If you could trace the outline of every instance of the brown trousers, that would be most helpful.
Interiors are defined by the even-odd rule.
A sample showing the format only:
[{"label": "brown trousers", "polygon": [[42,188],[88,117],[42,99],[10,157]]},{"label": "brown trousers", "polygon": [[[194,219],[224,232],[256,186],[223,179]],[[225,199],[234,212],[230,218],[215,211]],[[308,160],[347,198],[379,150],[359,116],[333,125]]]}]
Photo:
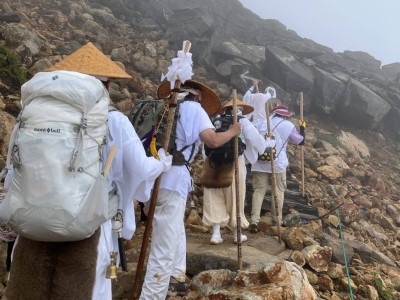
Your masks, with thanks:
[{"label": "brown trousers", "polygon": [[97,247],[100,235],[100,228],[89,238],[81,241],[71,242],[41,242],[30,240],[20,236],[14,249],[10,274],[10,279],[5,294],[8,300],[91,300],[96,276]]}]

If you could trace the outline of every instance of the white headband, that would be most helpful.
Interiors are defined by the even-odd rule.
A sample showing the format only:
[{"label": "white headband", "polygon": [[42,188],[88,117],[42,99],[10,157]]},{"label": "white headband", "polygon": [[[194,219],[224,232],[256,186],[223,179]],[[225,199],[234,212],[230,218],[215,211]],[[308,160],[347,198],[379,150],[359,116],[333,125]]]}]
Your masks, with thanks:
[{"label": "white headband", "polygon": [[182,92],[182,91],[184,92],[188,92],[197,96],[198,95],[201,93],[197,90],[191,88],[187,88],[183,87],[179,90]]},{"label": "white headband", "polygon": [[182,93],[178,93],[177,99],[179,100],[183,100],[188,94],[188,92],[180,92]]},{"label": "white headband", "polygon": [[110,79],[108,77],[98,76],[93,76],[96,78],[101,81],[106,82]]}]

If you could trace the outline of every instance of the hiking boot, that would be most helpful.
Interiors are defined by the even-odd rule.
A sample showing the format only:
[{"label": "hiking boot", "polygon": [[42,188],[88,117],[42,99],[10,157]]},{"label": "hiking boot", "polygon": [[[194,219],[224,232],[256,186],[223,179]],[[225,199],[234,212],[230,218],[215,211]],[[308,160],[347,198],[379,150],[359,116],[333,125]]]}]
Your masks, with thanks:
[{"label": "hiking boot", "polygon": [[256,233],[258,232],[258,228],[257,224],[254,223],[250,224],[250,225],[248,229],[250,233]]},{"label": "hiking boot", "polygon": [[221,244],[223,242],[223,238],[222,240],[221,236],[212,236],[210,240],[210,244],[213,245]]},{"label": "hiking boot", "polygon": [[[241,235],[241,243],[245,242],[246,240],[247,242],[247,236],[245,235]],[[238,241],[237,240],[237,235],[235,235],[233,239],[233,241],[236,245]]]},{"label": "hiking boot", "polygon": [[187,292],[187,287],[185,283],[186,282],[180,282],[173,278],[171,278],[169,285],[167,296],[185,296]]}]

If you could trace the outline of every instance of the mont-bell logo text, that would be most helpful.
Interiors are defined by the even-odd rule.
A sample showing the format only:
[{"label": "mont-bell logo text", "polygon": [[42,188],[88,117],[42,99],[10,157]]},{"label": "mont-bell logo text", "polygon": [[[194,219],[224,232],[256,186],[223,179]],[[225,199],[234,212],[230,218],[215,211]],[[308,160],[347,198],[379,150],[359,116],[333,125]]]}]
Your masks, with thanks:
[{"label": "mont-bell logo text", "polygon": [[48,128],[34,128],[34,131],[37,132],[50,133],[54,133],[58,134],[62,132],[61,131],[60,129]]}]

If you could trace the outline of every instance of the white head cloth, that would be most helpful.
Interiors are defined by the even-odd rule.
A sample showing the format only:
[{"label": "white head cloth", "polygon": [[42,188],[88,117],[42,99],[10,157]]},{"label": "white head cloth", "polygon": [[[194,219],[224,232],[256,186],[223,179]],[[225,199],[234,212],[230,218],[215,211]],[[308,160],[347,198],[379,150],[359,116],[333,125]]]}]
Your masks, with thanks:
[{"label": "white head cloth", "polygon": [[265,91],[265,93],[271,95],[267,98],[276,98],[276,92],[275,88],[271,87],[267,87]]}]

